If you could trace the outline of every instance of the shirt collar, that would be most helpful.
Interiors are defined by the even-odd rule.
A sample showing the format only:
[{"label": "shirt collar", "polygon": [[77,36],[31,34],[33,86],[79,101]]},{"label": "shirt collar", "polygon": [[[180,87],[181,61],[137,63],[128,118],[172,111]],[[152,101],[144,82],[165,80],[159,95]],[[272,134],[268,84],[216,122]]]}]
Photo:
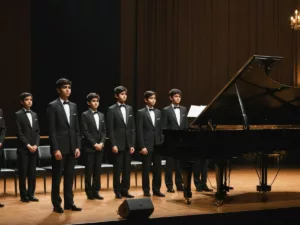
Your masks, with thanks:
[{"label": "shirt collar", "polygon": [[[149,112],[150,110],[149,111],[150,108],[147,104],[146,107]],[[151,108],[152,109],[154,110],[154,107]]]},{"label": "shirt collar", "polygon": [[94,111],[90,108],[89,109],[94,115],[95,111],[96,113],[97,111],[98,110]]},{"label": "shirt collar", "polygon": [[125,103],[121,104],[122,103],[117,102],[118,106],[123,105],[125,106],[126,104]]},{"label": "shirt collar", "polygon": [[[66,100],[64,100],[60,98],[59,98],[61,103],[63,104],[65,101]],[[68,100],[65,102],[69,102],[69,100]]]}]

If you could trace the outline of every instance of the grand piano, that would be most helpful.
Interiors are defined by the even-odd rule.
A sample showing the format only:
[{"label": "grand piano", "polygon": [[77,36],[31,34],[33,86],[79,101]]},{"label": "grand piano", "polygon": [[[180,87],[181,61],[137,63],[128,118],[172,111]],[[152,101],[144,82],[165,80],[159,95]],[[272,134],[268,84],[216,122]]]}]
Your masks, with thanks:
[{"label": "grand piano", "polygon": [[300,145],[300,88],[297,88],[278,83],[271,78],[272,73],[277,73],[276,67],[283,57],[255,55],[248,60],[236,74],[213,99],[201,113],[200,115],[191,122],[188,129],[182,130],[163,130],[164,140],[161,145],[156,146],[156,151],[163,156],[170,156],[181,161],[183,170],[184,190],[184,195],[187,204],[190,204],[192,195],[191,190],[192,164],[195,159],[210,159],[214,162],[216,170],[216,181],[217,185],[215,205],[221,205],[226,194],[233,188],[228,185],[228,177],[230,161],[233,157],[237,157],[247,154],[253,153],[260,158],[260,174],[259,185],[257,185],[257,191],[265,193],[271,191],[271,187],[268,183],[268,166],[267,161],[268,155],[276,151],[297,149]]}]

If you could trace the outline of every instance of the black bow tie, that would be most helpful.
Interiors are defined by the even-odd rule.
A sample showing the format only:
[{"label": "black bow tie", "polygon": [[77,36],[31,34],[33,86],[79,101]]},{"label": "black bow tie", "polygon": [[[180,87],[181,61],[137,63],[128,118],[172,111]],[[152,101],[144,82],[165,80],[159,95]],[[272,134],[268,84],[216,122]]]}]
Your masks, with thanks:
[{"label": "black bow tie", "polygon": [[64,101],[63,104],[69,104],[69,101]]},{"label": "black bow tie", "polygon": [[97,112],[93,112],[93,114],[97,114],[99,112],[95,111]]},{"label": "black bow tie", "polygon": [[120,107],[125,107],[125,104],[121,104]]},{"label": "black bow tie", "polygon": [[180,109],[180,107],[178,106],[174,106],[174,109]]},{"label": "black bow tie", "polygon": [[154,111],[154,108],[149,108],[149,111]]},{"label": "black bow tie", "polygon": [[31,112],[30,110],[28,110],[24,112],[28,113],[32,113]]}]

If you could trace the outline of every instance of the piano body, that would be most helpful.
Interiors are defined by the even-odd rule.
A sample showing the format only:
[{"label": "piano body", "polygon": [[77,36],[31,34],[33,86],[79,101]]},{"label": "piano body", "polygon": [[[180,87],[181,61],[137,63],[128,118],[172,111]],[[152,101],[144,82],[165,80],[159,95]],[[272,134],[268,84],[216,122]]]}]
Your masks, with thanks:
[{"label": "piano body", "polygon": [[272,72],[276,71],[275,67],[282,59],[282,57],[254,55],[249,59],[229,82],[225,86],[207,106],[198,117],[194,119],[186,130],[163,130],[164,137],[164,142],[155,148],[161,156],[170,156],[180,160],[183,168],[184,194],[187,204],[190,204],[192,195],[191,191],[192,161],[196,159],[212,159],[216,166],[216,179],[217,183],[216,200],[216,205],[221,205],[227,192],[232,189],[227,183],[228,163],[231,158],[244,154],[251,153],[255,153],[261,157],[261,163],[260,167],[261,173],[260,182],[256,189],[260,192],[267,192],[271,191],[271,187],[267,182],[267,170],[268,168],[266,160],[269,154],[277,150],[291,150],[300,147],[300,88],[296,88],[275,82],[270,76]]}]

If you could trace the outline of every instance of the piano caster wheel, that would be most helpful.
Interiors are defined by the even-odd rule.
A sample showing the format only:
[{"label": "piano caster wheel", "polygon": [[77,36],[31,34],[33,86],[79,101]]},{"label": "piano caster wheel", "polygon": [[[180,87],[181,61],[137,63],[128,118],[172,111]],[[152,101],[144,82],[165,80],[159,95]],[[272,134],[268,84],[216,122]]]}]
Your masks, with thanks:
[{"label": "piano caster wheel", "polygon": [[188,197],[186,200],[186,204],[189,205],[191,205],[191,201]]},{"label": "piano caster wheel", "polygon": [[214,205],[218,207],[223,205],[223,200],[216,200],[214,204]]}]

